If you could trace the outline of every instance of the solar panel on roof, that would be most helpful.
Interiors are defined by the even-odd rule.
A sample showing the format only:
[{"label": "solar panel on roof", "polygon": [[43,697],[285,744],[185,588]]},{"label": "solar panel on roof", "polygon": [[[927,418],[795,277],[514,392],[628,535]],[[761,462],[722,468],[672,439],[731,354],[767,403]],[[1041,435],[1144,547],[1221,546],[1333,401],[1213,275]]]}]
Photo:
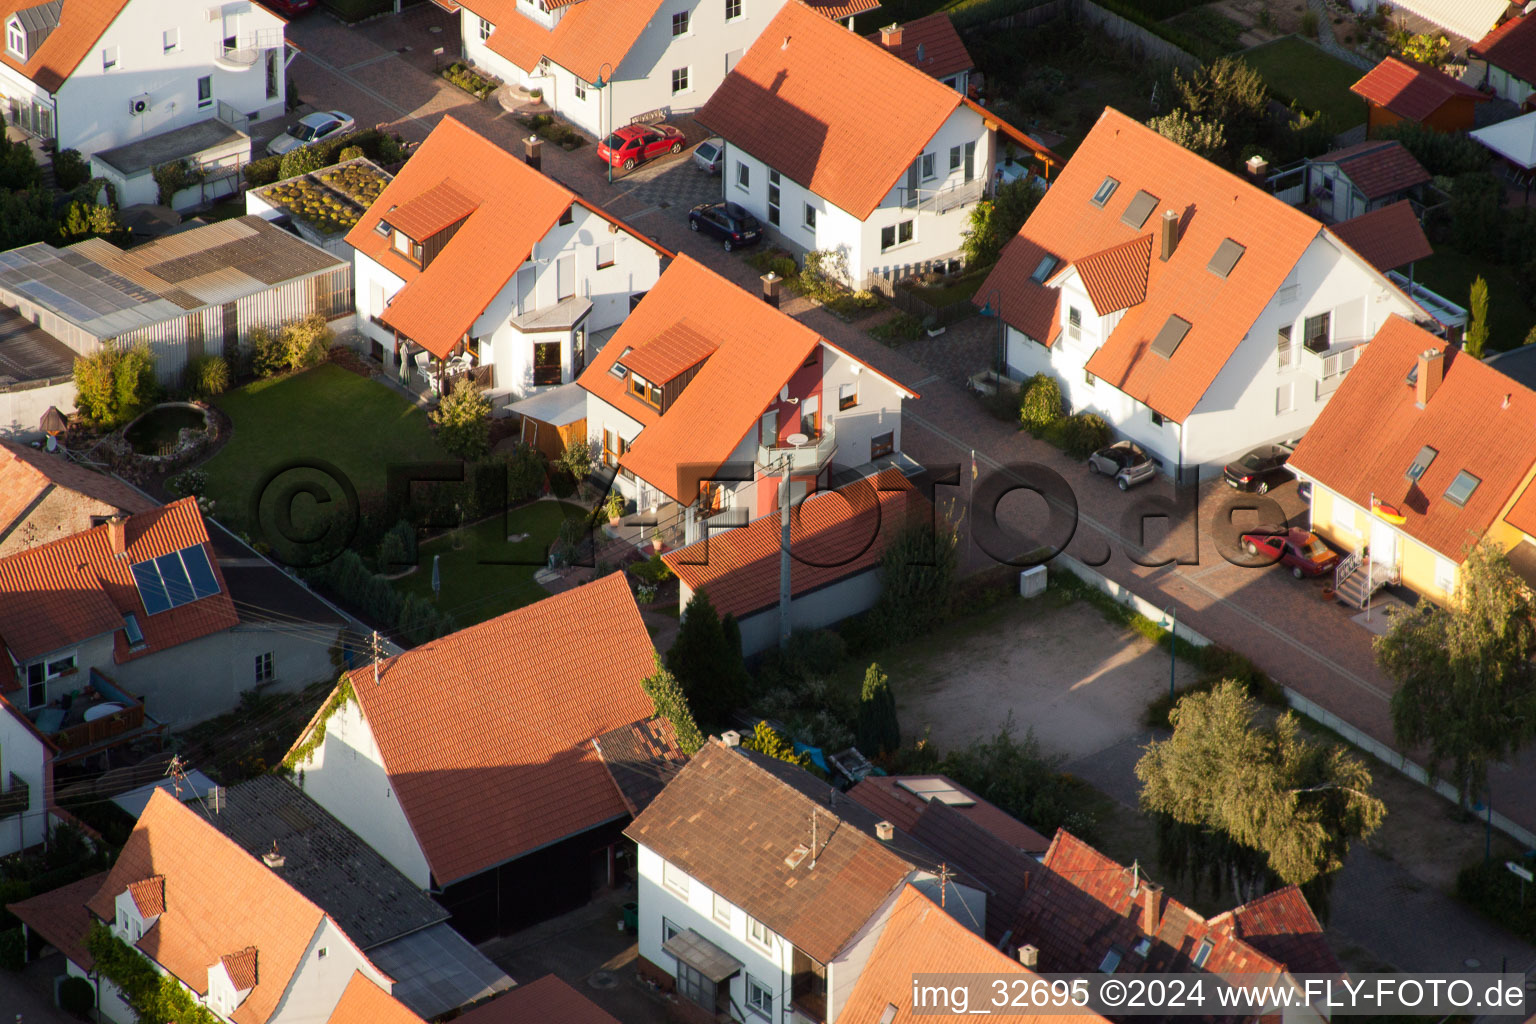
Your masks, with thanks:
[{"label": "solar panel on roof", "polygon": [[183,549],[180,553],[186,568],[188,576],[197,599],[219,594],[220,589],[207,557],[205,549],[201,546],[194,546]]},{"label": "solar panel on roof", "polygon": [[158,569],[153,561],[136,563],[130,568],[147,615],[154,615],[169,609],[171,605],[160,577]]},{"label": "solar panel on roof", "polygon": [[155,558],[155,563],[158,568],[172,607],[187,603],[194,599],[194,593],[179,553],[174,552]]},{"label": "solar panel on roof", "polygon": [[1151,352],[1170,359],[1179,346],[1191,327],[1190,323],[1175,315],[1170,315],[1168,319],[1153,340],[1151,347]]},{"label": "solar panel on roof", "polygon": [[194,545],[156,558],[134,564],[131,569],[147,614],[151,615],[219,593],[220,589],[202,545]]}]

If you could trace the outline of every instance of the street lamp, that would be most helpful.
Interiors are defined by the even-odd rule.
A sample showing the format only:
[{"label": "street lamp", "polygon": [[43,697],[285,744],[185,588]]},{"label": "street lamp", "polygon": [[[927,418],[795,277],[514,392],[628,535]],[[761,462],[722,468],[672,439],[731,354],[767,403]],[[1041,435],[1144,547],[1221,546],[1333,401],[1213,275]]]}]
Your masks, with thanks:
[{"label": "street lamp", "polygon": [[986,295],[980,311],[980,316],[995,318],[999,321],[998,341],[995,347],[994,358],[994,370],[1000,379],[1006,375],[1005,336],[1005,328],[1000,315],[1000,287],[993,287]]},{"label": "street lamp", "polygon": [[1175,680],[1176,676],[1176,606],[1169,606],[1163,610],[1163,616],[1158,625],[1169,630],[1170,642],[1170,702],[1174,701],[1176,696]]},{"label": "street lamp", "polygon": [[[612,120],[612,94],[611,89],[614,70],[610,62],[605,62],[601,65],[599,75],[593,86],[602,93],[605,89],[609,89],[608,95],[609,103],[608,131],[610,135],[613,129]],[[608,184],[612,185],[612,151],[610,150],[607,173]],[[600,128],[601,126],[601,106],[602,98],[600,94],[599,101],[600,105],[599,114]],[[604,69],[606,69],[606,81],[604,75]]]}]

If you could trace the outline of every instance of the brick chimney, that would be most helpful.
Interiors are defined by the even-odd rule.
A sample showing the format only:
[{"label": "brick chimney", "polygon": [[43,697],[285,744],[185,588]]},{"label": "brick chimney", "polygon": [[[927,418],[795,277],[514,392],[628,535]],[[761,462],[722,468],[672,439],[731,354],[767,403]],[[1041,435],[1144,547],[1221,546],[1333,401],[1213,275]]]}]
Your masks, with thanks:
[{"label": "brick chimney", "polygon": [[126,549],[126,532],[125,528],[126,518],[122,516],[117,516],[107,519],[108,535],[112,553],[117,556],[124,556]]},{"label": "brick chimney", "polygon": [[1178,242],[1178,214],[1172,210],[1168,210],[1163,214],[1161,228],[1161,250],[1160,257],[1162,261],[1166,262],[1174,255]]},{"label": "brick chimney", "polygon": [[1021,965],[1027,968],[1034,969],[1038,967],[1039,952],[1038,947],[1032,944],[1027,944],[1019,946],[1016,954]]},{"label": "brick chimney", "polygon": [[1416,382],[1416,406],[1423,410],[1440,386],[1443,378],[1443,350],[1427,349],[1418,356]]},{"label": "brick chimney", "polygon": [[1157,884],[1143,881],[1141,885],[1140,901],[1141,905],[1141,929],[1147,936],[1155,936],[1159,927],[1161,914],[1162,886]]},{"label": "brick chimney", "polygon": [[876,837],[883,842],[889,842],[893,840],[894,836],[894,827],[892,823],[888,821],[883,820],[876,823],[875,828]]},{"label": "brick chimney", "polygon": [[1249,175],[1257,183],[1263,183],[1267,178],[1269,167],[1268,161],[1262,156],[1256,155],[1249,158],[1246,162],[1246,168]]},{"label": "brick chimney", "polygon": [[896,22],[888,26],[882,27],[880,31],[882,45],[889,49],[896,49],[901,46],[903,34],[902,26]]}]

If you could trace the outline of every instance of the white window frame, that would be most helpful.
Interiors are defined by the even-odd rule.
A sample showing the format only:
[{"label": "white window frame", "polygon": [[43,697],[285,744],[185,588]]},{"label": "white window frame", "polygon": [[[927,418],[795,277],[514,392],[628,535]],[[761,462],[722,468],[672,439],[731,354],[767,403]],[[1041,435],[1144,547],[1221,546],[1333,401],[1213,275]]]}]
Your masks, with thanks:
[{"label": "white window frame", "polygon": [[255,682],[259,684],[272,681],[275,677],[275,663],[274,652],[269,651],[255,655],[254,661],[255,677]]},{"label": "white window frame", "polygon": [[750,167],[745,161],[738,161],[736,165],[736,187],[741,190],[750,191]]},{"label": "white window frame", "polygon": [[600,270],[612,267],[616,261],[616,243],[611,241],[598,244],[596,248],[596,269]]},{"label": "white window frame", "polygon": [[762,949],[772,951],[772,932],[761,922],[750,915],[746,915],[747,919],[747,935],[749,942]]},{"label": "white window frame", "polygon": [[20,60],[28,60],[27,39],[25,30],[21,24],[19,18],[12,16],[7,22],[7,49]]},{"label": "white window frame", "polygon": [[494,25],[486,19],[478,17],[478,35],[481,43],[486,43],[494,30]]},{"label": "white window frame", "polygon": [[689,895],[690,880],[688,875],[670,862],[663,860],[663,884],[685,898]]},{"label": "white window frame", "polygon": [[[211,74],[197,77],[197,84],[198,94],[197,105],[199,109],[204,109],[212,105],[214,101],[213,79]],[[201,91],[202,82],[208,82],[208,94],[206,98],[202,98]]]},{"label": "white window frame", "polygon": [[725,0],[724,5],[725,21],[728,22],[734,21],[740,18],[743,12],[743,4],[742,0]]},{"label": "white window frame", "polygon": [[857,381],[840,383],[838,390],[838,412],[850,410],[857,407],[859,399]]},{"label": "white window frame", "polygon": [[803,215],[802,222],[805,227],[813,231],[816,229],[817,210],[812,204],[806,203],[803,206]]},{"label": "white window frame", "polygon": [[1355,537],[1360,537],[1355,508],[1335,493],[1331,500],[1330,522],[1335,529]]},{"label": "white window frame", "polygon": [[162,35],[162,41],[163,53],[168,54],[178,52],[181,47],[180,31],[179,27],[174,27],[163,30]]},{"label": "white window frame", "polygon": [[949,152],[948,171],[953,172],[960,169],[963,165],[963,148],[960,146],[952,146]]},{"label": "white window frame", "polygon": [[745,991],[745,998],[747,1009],[754,1014],[766,1020],[773,1020],[773,990],[749,974],[746,976]]},{"label": "white window frame", "polygon": [[115,46],[106,47],[101,50],[102,66],[103,71],[107,72],[118,66],[119,62],[119,47]]},{"label": "white window frame", "polygon": [[716,892],[712,897],[712,916],[715,921],[729,928],[732,920],[731,905]]},{"label": "white window frame", "polygon": [[574,79],[574,90],[575,98],[582,101],[586,101],[586,82],[579,78]]},{"label": "white window frame", "polygon": [[1435,555],[1435,586],[1444,593],[1448,595],[1453,593],[1456,575],[1456,567],[1454,563],[1441,556]]},{"label": "white window frame", "polygon": [[671,94],[678,95],[691,91],[691,66],[678,67],[671,70]]},{"label": "white window frame", "polygon": [[937,176],[937,153],[931,152],[924,152],[921,157],[921,180],[926,181],[934,180]]}]

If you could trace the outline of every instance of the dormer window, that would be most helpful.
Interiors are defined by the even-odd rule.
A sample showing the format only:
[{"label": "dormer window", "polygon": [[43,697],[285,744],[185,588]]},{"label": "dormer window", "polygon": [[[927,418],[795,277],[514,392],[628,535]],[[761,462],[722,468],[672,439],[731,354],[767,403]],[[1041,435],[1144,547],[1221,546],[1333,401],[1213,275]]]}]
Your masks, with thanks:
[{"label": "dormer window", "polygon": [[17,59],[26,60],[28,56],[27,36],[18,16],[14,15],[6,22],[6,44],[8,52]]},{"label": "dormer window", "polygon": [[641,399],[659,410],[661,406],[662,396],[662,391],[660,387],[637,374],[631,373],[629,388],[630,393]]},{"label": "dormer window", "polygon": [[626,357],[633,351],[633,347],[626,347],[612,365],[610,369],[610,373],[617,378],[622,379],[627,376],[628,372],[622,361]]},{"label": "dormer window", "polygon": [[422,262],[422,245],[407,236],[396,228],[394,232],[393,245],[395,250],[402,255],[418,264]]},{"label": "dormer window", "polygon": [[374,232],[382,237],[389,237],[393,230],[387,222],[382,219],[375,225]]}]

